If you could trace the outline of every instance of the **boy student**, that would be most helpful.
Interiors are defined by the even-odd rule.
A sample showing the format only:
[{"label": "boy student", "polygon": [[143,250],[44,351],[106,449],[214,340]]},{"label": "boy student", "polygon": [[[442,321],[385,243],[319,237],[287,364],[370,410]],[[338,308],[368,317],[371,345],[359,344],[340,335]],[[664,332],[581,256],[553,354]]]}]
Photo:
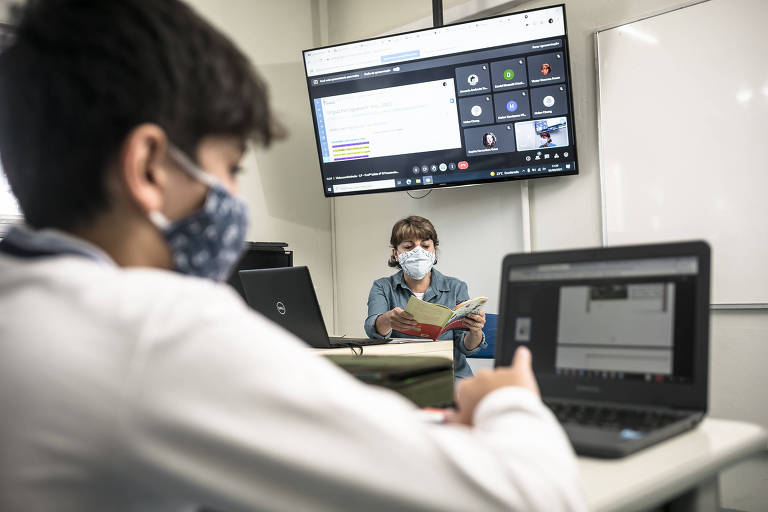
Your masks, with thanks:
[{"label": "boy student", "polygon": [[245,58],[230,41],[178,0],[29,0],[17,24],[15,41],[0,56],[0,156],[28,226],[10,233],[0,244],[0,509],[29,511],[184,510],[200,505],[223,510],[584,510],[574,456],[560,427],[539,400],[527,350],[518,353],[513,367],[485,373],[460,385],[452,425],[423,423],[413,406],[398,395],[361,384],[306,348],[299,340],[246,308],[235,294],[219,283],[240,249],[246,228],[246,208],[238,197],[235,176],[246,140],[268,144],[275,134],[264,87]]}]

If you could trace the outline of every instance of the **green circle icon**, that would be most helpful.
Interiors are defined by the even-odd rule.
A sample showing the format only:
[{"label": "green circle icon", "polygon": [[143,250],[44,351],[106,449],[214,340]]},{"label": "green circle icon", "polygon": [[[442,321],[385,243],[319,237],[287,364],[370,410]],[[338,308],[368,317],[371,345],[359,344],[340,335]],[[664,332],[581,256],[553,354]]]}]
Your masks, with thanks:
[{"label": "green circle icon", "polygon": [[503,75],[505,80],[512,80],[514,77],[514,71],[510,69],[508,69],[504,71]]}]

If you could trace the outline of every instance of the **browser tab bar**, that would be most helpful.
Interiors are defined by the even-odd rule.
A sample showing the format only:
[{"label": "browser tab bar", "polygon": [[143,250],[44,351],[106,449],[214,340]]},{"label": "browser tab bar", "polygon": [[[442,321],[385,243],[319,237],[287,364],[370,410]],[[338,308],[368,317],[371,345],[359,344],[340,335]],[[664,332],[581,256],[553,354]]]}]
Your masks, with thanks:
[{"label": "browser tab bar", "polygon": [[[390,64],[512,44],[520,42],[555,37],[565,33],[565,24],[562,8],[554,7],[515,15],[493,18],[470,23],[424,30],[395,36],[308,51],[304,53],[307,75],[309,77],[386,64]],[[469,37],[461,37],[464,32]]]}]

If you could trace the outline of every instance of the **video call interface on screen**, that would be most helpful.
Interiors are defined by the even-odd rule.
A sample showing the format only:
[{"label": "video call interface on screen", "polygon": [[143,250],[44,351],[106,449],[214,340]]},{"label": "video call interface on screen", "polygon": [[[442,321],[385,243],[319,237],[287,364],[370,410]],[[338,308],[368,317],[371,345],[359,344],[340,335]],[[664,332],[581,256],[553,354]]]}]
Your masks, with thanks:
[{"label": "video call interface on screen", "polygon": [[517,179],[576,173],[576,150],[574,141],[566,32],[563,6],[558,6],[472,22],[303,52],[325,196]]},{"label": "video call interface on screen", "polygon": [[581,263],[512,269],[509,274],[505,340],[529,346],[534,354],[534,371],[568,378],[625,380],[630,381],[691,383],[693,378],[692,356],[695,322],[694,306],[697,258],[692,257]]}]

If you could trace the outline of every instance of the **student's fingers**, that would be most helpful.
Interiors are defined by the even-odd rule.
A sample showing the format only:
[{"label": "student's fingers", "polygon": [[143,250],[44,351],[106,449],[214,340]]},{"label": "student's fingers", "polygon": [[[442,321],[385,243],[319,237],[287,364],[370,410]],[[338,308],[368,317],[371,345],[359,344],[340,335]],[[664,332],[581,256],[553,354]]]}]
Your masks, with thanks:
[{"label": "student's fingers", "polygon": [[496,370],[485,369],[481,369],[472,377],[463,379],[457,384],[455,392],[455,401],[457,405],[457,422],[472,426],[473,413],[478,403],[488,394],[494,390],[507,385],[515,385],[509,378],[500,373]]},{"label": "student's fingers", "polygon": [[532,355],[529,349],[525,346],[521,346],[516,349],[511,370],[516,376],[519,385],[530,390],[540,396],[540,392],[538,386],[532,367]]},{"label": "student's fingers", "polygon": [[523,346],[519,346],[516,350],[514,354],[514,360],[513,358],[512,368],[521,371],[532,371],[532,355],[530,351],[527,347]]},{"label": "student's fingers", "polygon": [[474,377],[461,380],[456,386],[455,399],[458,409],[455,416],[450,417],[449,421],[471,425],[473,413],[478,403],[487,395],[497,389],[508,386],[516,386],[528,389],[539,396],[539,390],[532,369],[532,357],[530,351],[525,347],[519,347],[515,353],[513,365],[509,367],[492,370],[479,370]]},{"label": "student's fingers", "polygon": [[455,401],[458,409],[451,415],[446,417],[446,421],[450,423],[458,423],[472,426],[472,415],[477,402],[474,396],[476,387],[477,377],[473,377],[460,380],[455,387]]},{"label": "student's fingers", "polygon": [[450,424],[467,424],[463,421],[462,417],[457,410],[453,409],[446,409],[444,412],[445,423]]}]

